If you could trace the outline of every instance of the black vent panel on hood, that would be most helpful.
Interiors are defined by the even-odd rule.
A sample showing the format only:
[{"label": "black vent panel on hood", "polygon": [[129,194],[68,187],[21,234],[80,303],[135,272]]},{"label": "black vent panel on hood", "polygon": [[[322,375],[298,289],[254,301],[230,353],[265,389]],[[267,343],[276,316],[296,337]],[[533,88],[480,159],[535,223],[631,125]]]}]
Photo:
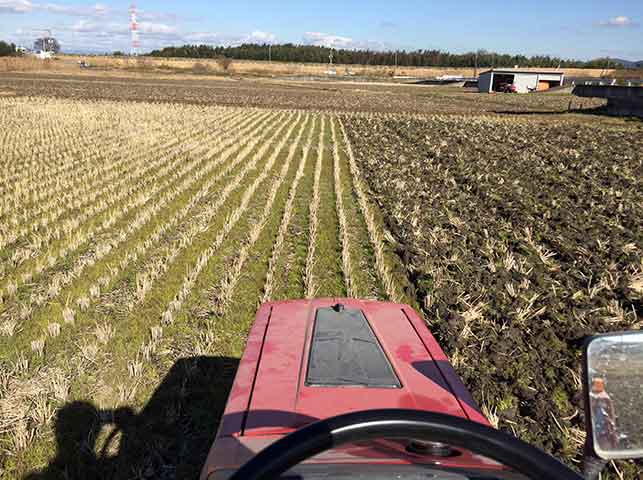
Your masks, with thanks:
[{"label": "black vent panel on hood", "polygon": [[366,318],[361,310],[344,308],[341,304],[331,308],[321,308],[317,310],[309,358],[306,385],[311,386],[352,386],[386,388],[400,388],[401,384]]}]

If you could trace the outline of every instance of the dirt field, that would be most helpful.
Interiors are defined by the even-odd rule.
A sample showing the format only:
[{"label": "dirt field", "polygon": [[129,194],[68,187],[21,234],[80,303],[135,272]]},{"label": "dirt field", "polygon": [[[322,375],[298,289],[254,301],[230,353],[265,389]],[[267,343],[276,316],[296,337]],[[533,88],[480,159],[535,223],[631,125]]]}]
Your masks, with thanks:
[{"label": "dirt field", "polygon": [[[582,336],[595,331],[640,328],[643,273],[643,164],[643,127],[640,121],[609,118],[589,112],[567,113],[569,95],[481,95],[450,89],[239,80],[144,78],[5,74],[0,79],[0,478],[76,478],[194,478],[210,445],[256,308],[264,300],[320,296],[355,296],[409,302],[418,307],[485,412],[498,425],[578,466],[582,438],[579,359]],[[636,466],[622,464],[626,478],[635,478]]]},{"label": "dirt field", "polygon": [[[0,59],[0,72],[27,71],[41,71],[45,70],[72,73],[78,72],[78,61],[87,59],[96,69],[118,71],[155,71],[155,73],[173,73],[190,72],[215,75],[228,74],[236,75],[279,76],[326,76],[329,69],[329,64],[276,62],[241,60],[232,60],[226,69],[215,59],[164,58],[144,57],[131,58],[126,57],[60,55],[55,60],[44,63],[40,60],[29,57]],[[332,68],[338,77],[351,76],[374,78],[390,78],[394,75],[422,78],[432,78],[445,75],[475,76],[475,70],[471,68],[405,67],[399,67],[371,65],[336,65]],[[593,78],[604,76],[612,76],[618,71],[599,69],[578,69],[571,68],[563,70],[568,77]]]},{"label": "dirt field", "polygon": [[201,105],[250,106],[336,112],[362,112],[430,114],[457,114],[478,115],[492,113],[502,114],[516,112],[532,114],[566,112],[572,103],[573,108],[594,108],[603,104],[601,100],[579,99],[568,94],[534,95],[483,94],[458,88],[387,84],[346,84],[342,82],[309,82],[256,79],[201,78],[193,75],[175,79],[165,76],[108,76],[93,76],[89,74],[63,75],[53,74],[13,73],[0,76],[0,91],[10,92],[13,96],[45,96],[49,97],[92,100],[99,99],[192,104]]},{"label": "dirt field", "polygon": [[354,117],[346,120],[349,137],[367,182],[390,230],[414,288],[413,295],[423,307],[428,322],[467,385],[475,392],[476,400],[505,428],[563,458],[579,460],[584,423],[580,393],[580,356],[583,338],[595,332],[640,329],[643,291],[642,167],[643,125],[584,125],[571,121],[494,118],[433,117],[415,120]]}]

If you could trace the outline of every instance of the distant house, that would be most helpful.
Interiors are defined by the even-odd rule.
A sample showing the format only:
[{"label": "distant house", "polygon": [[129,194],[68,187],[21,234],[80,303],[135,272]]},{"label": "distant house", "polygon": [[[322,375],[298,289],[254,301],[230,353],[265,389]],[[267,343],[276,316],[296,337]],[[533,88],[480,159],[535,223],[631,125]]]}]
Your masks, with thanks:
[{"label": "distant house", "polygon": [[512,90],[518,93],[527,93],[535,91],[540,91],[563,85],[564,79],[564,72],[539,71],[512,69],[491,69],[480,74],[478,83],[479,91],[486,93],[507,91]]},{"label": "distant house", "polygon": [[38,50],[33,52],[33,55],[38,58],[43,60],[45,59],[49,59],[53,58],[54,54],[53,52],[49,51]]}]

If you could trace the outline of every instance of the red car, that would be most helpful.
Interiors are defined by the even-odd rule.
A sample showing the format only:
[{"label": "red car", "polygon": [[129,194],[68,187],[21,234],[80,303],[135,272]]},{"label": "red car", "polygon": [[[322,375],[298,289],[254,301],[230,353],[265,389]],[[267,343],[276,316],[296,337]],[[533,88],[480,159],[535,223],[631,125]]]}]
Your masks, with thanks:
[{"label": "red car", "polygon": [[577,480],[581,477],[547,454],[491,427],[459,378],[423,320],[407,305],[335,298],[267,303],[258,312],[214,443],[202,472],[202,480],[283,478],[294,479],[432,479],[439,480],[545,478]]}]

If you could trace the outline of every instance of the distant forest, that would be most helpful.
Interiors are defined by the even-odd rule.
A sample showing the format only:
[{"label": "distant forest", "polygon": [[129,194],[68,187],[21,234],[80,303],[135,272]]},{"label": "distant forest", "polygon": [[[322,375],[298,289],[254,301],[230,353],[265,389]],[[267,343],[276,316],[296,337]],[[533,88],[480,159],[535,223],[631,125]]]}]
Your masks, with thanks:
[{"label": "distant forest", "polygon": [[[457,54],[436,50],[397,51],[397,66],[464,67],[509,67],[517,66],[526,67],[606,68],[609,64],[611,68],[623,68],[620,64],[605,58],[601,58],[589,61],[569,60],[544,55],[532,56],[501,54],[485,51]],[[223,57],[242,60],[269,60],[269,44],[244,44],[239,46],[229,47],[215,47],[207,45],[187,45],[176,47],[168,47],[150,52],[148,56],[161,57],[200,58],[218,58]],[[328,63],[331,48],[307,45],[281,44],[272,46],[270,54],[273,61],[316,63]],[[379,65],[394,66],[396,62],[396,51],[386,51],[332,49],[333,63],[338,64]]]}]

